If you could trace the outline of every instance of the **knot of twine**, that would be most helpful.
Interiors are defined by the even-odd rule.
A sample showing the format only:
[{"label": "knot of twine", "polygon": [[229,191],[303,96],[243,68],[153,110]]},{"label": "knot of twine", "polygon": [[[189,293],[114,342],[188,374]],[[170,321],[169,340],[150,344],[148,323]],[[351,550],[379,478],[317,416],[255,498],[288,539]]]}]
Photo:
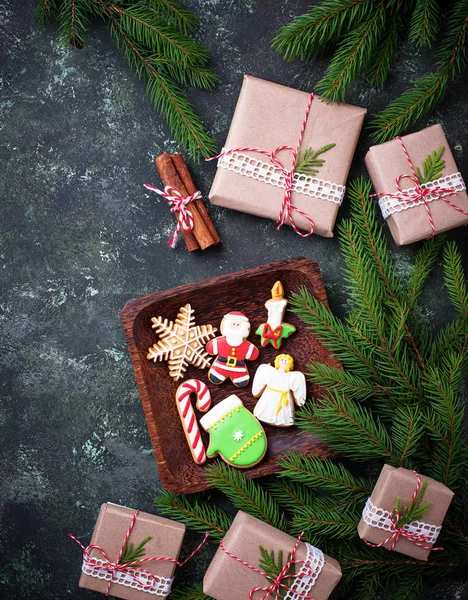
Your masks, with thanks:
[{"label": "knot of twine", "polygon": [[[294,591],[292,587],[285,582],[305,577],[310,577],[313,573],[310,565],[303,560],[296,560],[295,556],[304,532],[302,532],[298,537],[293,548],[289,559],[284,565],[276,578],[271,577],[261,569],[243,560],[228,550],[224,545],[224,537],[220,542],[221,549],[229,556],[236,560],[240,563],[266,578],[270,585],[257,587],[253,588],[249,593],[249,600],[253,600],[253,597],[256,592],[266,592],[259,600],[266,600],[271,599],[278,600],[282,590],[292,590],[297,597],[312,599],[306,594]],[[303,565],[307,566],[307,570],[302,573],[288,573],[290,569],[294,565]]]},{"label": "knot of twine", "polygon": [[[74,536],[70,533],[67,535],[72,539],[80,546],[83,552],[83,558],[84,562],[88,567],[102,570],[112,573],[105,594],[108,597],[115,575],[119,572],[125,573],[128,576],[146,591],[151,590],[158,582],[157,576],[140,566],[143,563],[159,561],[169,561],[174,563],[180,567],[186,563],[202,548],[209,536],[209,532],[206,533],[204,538],[197,548],[182,562],[172,557],[167,557],[161,556],[141,558],[127,563],[120,564],[121,558],[140,511],[138,509],[133,516],[130,525],[119,553],[116,562],[110,561],[104,549],[96,544],[91,544],[86,547]],[[90,554],[93,549],[99,552],[103,558],[98,561],[94,558]],[[141,577],[145,576],[146,580]]]},{"label": "knot of twine", "polygon": [[[401,517],[400,512],[395,508],[392,514],[391,523],[392,532],[385,540],[378,544],[374,544],[364,540],[368,546],[376,548],[384,546],[388,543],[391,545],[387,548],[389,551],[393,550],[401,537],[407,539],[417,546],[427,550],[438,551],[443,550],[443,547],[432,547],[429,537],[422,533],[414,533],[405,529],[403,524],[399,527],[399,522]],[[417,484],[412,496],[411,501],[414,502],[418,496],[421,488],[421,476],[415,471],[413,471],[417,478]]]},{"label": "knot of twine", "polygon": [[[295,148],[287,145],[278,146],[272,152],[252,147],[244,147],[229,149],[211,158],[205,159],[207,161],[218,159],[234,152],[256,152],[268,157],[272,165],[281,172],[285,190],[283,199],[277,221],[277,231],[283,226],[287,218],[289,218],[290,223],[296,233],[302,237],[308,237],[314,233],[315,225],[311,217],[292,203],[292,187],[294,180],[297,157],[298,151],[301,145],[314,95],[312,92],[309,97],[304,119],[301,128],[297,143]],[[310,230],[305,233],[301,232],[294,223],[293,212],[296,212],[304,216],[310,224]],[[289,171],[276,155],[283,150],[288,150],[292,155],[292,165]]]},{"label": "knot of twine", "polygon": [[[400,174],[395,181],[397,192],[393,193],[383,192],[371,195],[374,196],[386,196],[393,197],[408,204],[413,204],[422,201],[424,205],[431,229],[431,234],[428,239],[432,237],[436,234],[436,230],[429,203],[426,199],[426,196],[433,194],[459,212],[468,216],[468,212],[463,209],[449,200],[448,197],[457,195],[456,189],[448,187],[448,188],[439,187],[435,185],[428,185],[423,188],[405,145],[401,137],[397,136],[410,168],[412,175],[404,174]],[[408,179],[414,183],[414,189],[410,191],[402,189],[400,183],[404,179]]]},{"label": "knot of twine", "polygon": [[170,186],[165,186],[164,191],[148,184],[144,184],[144,187],[167,199],[171,212],[177,216],[177,224],[169,239],[168,244],[171,248],[175,247],[179,233],[181,228],[185,231],[189,232],[193,230],[194,224],[193,213],[186,207],[195,200],[203,199],[200,191],[196,191],[194,194],[185,197],[181,195],[179,191]]}]

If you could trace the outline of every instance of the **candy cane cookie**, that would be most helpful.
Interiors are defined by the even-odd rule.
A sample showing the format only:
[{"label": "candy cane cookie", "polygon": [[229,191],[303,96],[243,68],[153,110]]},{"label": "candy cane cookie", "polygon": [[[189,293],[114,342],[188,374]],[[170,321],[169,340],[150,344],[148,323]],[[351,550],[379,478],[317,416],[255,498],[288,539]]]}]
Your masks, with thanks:
[{"label": "candy cane cookie", "polygon": [[197,419],[194,412],[191,402],[191,393],[196,394],[196,408],[204,413],[210,408],[211,402],[211,396],[207,385],[199,380],[195,379],[191,379],[182,383],[178,388],[176,392],[176,402],[185,435],[194,461],[198,464],[202,464],[206,462],[206,451],[201,437]]}]

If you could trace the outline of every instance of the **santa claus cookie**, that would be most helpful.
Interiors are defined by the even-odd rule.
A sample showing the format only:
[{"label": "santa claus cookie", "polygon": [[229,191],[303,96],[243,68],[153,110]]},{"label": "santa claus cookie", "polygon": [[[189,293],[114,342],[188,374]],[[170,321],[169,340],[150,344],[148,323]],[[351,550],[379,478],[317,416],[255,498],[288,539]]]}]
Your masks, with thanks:
[{"label": "santa claus cookie", "polygon": [[252,395],[260,398],[254,409],[254,415],[261,421],[276,426],[288,427],[294,425],[295,419],[295,405],[302,406],[307,398],[306,382],[304,374],[299,371],[294,371],[294,362],[292,356],[285,354],[281,354],[276,357],[273,368],[270,364],[260,365],[255,374],[252,387]]},{"label": "santa claus cookie", "polygon": [[259,351],[255,345],[246,340],[250,332],[250,321],[242,312],[233,311],[225,315],[221,322],[220,329],[222,336],[208,342],[205,349],[208,353],[217,356],[209,371],[208,376],[211,383],[220,384],[229,378],[238,387],[244,387],[249,383],[250,377],[246,364],[247,360],[254,360],[259,356]]},{"label": "santa claus cookie", "polygon": [[262,347],[266,347],[270,343],[276,350],[281,347],[282,340],[287,338],[296,331],[296,326],[283,322],[284,314],[288,303],[284,296],[284,288],[279,280],[274,285],[271,291],[272,297],[264,304],[268,312],[267,322],[260,325],[255,333],[261,337],[261,343]]},{"label": "santa claus cookie", "polygon": [[155,361],[164,360],[168,362],[170,376],[176,381],[182,378],[189,364],[202,368],[210,367],[210,358],[203,347],[207,341],[214,336],[217,329],[209,325],[195,325],[194,311],[190,304],[186,304],[179,312],[174,322],[170,321],[166,318],[158,317],[152,317],[153,327],[159,336],[159,341],[148,349],[147,359]]},{"label": "santa claus cookie", "polygon": [[267,441],[265,433],[261,425],[252,413],[245,408],[241,400],[234,394],[219,403],[200,419],[200,425],[210,434],[210,442],[206,454],[210,458],[218,454],[226,463],[238,468],[246,468],[256,465],[264,456],[267,449]]}]

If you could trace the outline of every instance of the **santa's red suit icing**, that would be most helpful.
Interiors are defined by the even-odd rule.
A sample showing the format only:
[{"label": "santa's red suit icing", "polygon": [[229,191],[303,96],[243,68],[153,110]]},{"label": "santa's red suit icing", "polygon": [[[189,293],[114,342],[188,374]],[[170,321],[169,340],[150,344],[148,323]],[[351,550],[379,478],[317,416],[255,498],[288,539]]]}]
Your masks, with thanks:
[{"label": "santa's red suit icing", "polygon": [[222,336],[210,341],[206,346],[206,351],[210,354],[217,356],[207,375],[211,383],[222,384],[229,377],[237,387],[244,387],[248,384],[250,377],[246,364],[247,360],[254,360],[259,356],[259,351],[256,346],[246,340],[250,332],[250,323],[248,319],[242,312],[232,311],[223,317],[220,327]]}]

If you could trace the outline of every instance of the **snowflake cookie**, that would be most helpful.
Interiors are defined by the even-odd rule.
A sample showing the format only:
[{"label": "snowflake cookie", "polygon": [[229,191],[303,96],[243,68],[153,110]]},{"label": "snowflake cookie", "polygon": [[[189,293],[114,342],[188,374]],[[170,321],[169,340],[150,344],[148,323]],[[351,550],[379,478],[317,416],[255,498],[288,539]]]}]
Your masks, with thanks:
[{"label": "snowflake cookie", "polygon": [[213,338],[217,329],[209,325],[195,325],[194,311],[190,304],[186,304],[179,312],[174,322],[158,317],[152,317],[153,328],[159,336],[159,341],[148,349],[147,359],[155,361],[164,360],[168,362],[170,376],[176,381],[183,377],[189,364],[204,369],[210,366],[210,358],[205,349],[205,345],[209,339]]}]

